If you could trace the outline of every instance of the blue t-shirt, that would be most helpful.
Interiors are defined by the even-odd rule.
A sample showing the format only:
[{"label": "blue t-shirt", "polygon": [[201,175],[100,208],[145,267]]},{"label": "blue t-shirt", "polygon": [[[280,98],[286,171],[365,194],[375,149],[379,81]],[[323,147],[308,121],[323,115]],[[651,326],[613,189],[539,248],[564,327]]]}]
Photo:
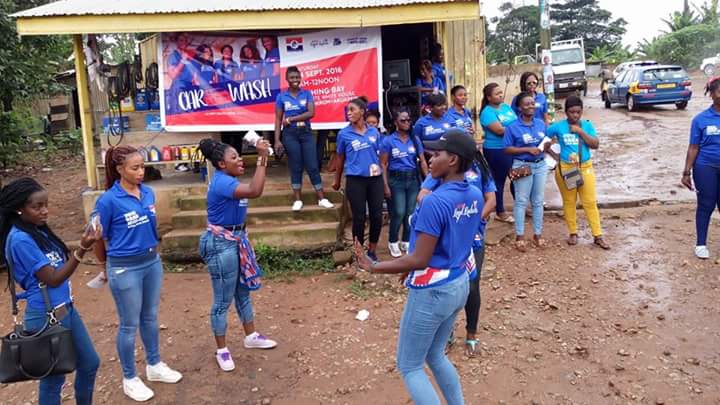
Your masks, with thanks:
[{"label": "blue t-shirt", "polygon": [[446,115],[440,118],[435,118],[432,114],[428,114],[418,119],[412,130],[413,135],[424,142],[437,140],[448,130],[454,125],[450,118]]},{"label": "blue t-shirt", "polygon": [[267,52],[263,61],[263,72],[265,77],[269,77],[273,75],[274,65],[279,64],[280,60],[279,48],[273,48]]},{"label": "blue t-shirt", "polygon": [[444,83],[446,80],[446,70],[444,66],[440,63],[436,62],[432,63],[432,69],[434,77],[436,77]]},{"label": "blue t-shirt", "polygon": [[[562,161],[566,163],[576,163],[578,156],[578,147],[580,135],[571,132],[567,119],[553,124],[547,129],[547,135],[551,138],[557,138],[559,144],[561,148],[560,156]],[[580,126],[586,134],[592,137],[596,137],[596,130],[590,121],[586,120],[580,120]],[[581,151],[581,163],[591,160],[591,151],[585,142],[582,142]]]},{"label": "blue t-shirt", "polygon": [[[422,78],[418,78],[416,81],[416,86],[418,87],[434,89],[437,88],[439,93],[444,94],[446,93],[446,86],[445,81],[441,79],[434,75],[433,79],[431,83],[426,81]],[[421,104],[427,104],[427,98],[430,93],[423,93],[421,96]]]},{"label": "blue t-shirt", "polygon": [[[546,96],[542,93],[536,93],[535,100],[535,105],[536,109],[535,114],[535,118],[545,121],[545,115],[548,110],[548,105]],[[514,96],[511,105],[513,110],[517,116],[521,116],[521,111],[516,105],[516,100],[517,96]]]},{"label": "blue t-shirt", "polygon": [[222,82],[234,81],[236,76],[239,72],[239,66],[233,59],[226,64],[222,59],[215,62],[214,67],[219,77],[219,81]]},{"label": "blue t-shirt", "polygon": [[241,72],[245,74],[244,75],[243,80],[247,81],[252,80],[257,80],[260,78],[262,71],[262,67],[259,63],[243,62],[240,67]]},{"label": "blue t-shirt", "polygon": [[216,170],[209,184],[207,195],[207,212],[209,224],[225,226],[238,225],[243,224],[247,215],[248,199],[244,198],[239,200],[234,197],[234,193],[240,183],[236,178],[231,176],[220,170]]},{"label": "blue t-shirt", "polygon": [[375,127],[366,126],[365,134],[358,134],[350,124],[338,132],[336,140],[337,146],[336,152],[341,155],[345,156],[344,170],[346,175],[368,177],[374,177],[382,174],[378,156],[379,150],[380,133]]},{"label": "blue t-shirt", "polygon": [[[304,89],[300,89],[296,98],[291,94],[289,90],[284,91],[279,94],[276,99],[276,108],[282,109],[285,118],[297,116],[306,113],[308,110],[308,105],[314,100],[311,92]],[[310,123],[308,119],[305,123],[307,128],[309,128]],[[295,126],[298,124],[294,122],[290,126]]]},{"label": "blue t-shirt", "polygon": [[489,149],[503,149],[504,147],[503,136],[496,135],[488,127],[495,122],[499,122],[506,128],[510,124],[518,119],[517,116],[509,106],[503,103],[497,109],[489,105],[484,108],[481,113],[480,120],[485,136],[483,147]]},{"label": "blue t-shirt", "polygon": [[[424,152],[422,143],[417,137],[414,144],[408,135],[408,140],[404,143],[396,131],[388,136],[384,136],[380,145],[380,154],[388,154],[388,171],[413,171],[417,169],[417,159],[418,155]],[[418,151],[415,145],[417,145]]]},{"label": "blue t-shirt", "polygon": [[720,167],[720,114],[712,106],[700,113],[692,120],[689,143],[692,145],[698,145],[700,150],[694,163],[716,167]]},{"label": "blue t-shirt", "polygon": [[[546,127],[544,121],[534,118],[532,123],[528,124],[519,119],[506,127],[504,139],[504,147],[537,147],[545,137]],[[537,155],[533,155],[529,153],[523,153],[512,156],[516,159],[527,161],[536,161],[544,158],[544,152]]]},{"label": "blue t-shirt", "polygon": [[479,228],[484,201],[483,196],[480,190],[466,182],[453,181],[442,184],[431,194],[424,198],[413,220],[413,237],[410,242],[410,253],[414,251],[418,234],[424,233],[437,238],[435,249],[427,268],[411,272],[406,281],[406,285],[411,288],[424,288],[442,286],[467,272],[466,264],[471,251],[475,233]]},{"label": "blue t-shirt", "polygon": [[158,245],[159,240],[155,207],[155,197],[152,189],[142,184],[140,186],[140,199],[127,193],[121,186],[118,180],[112,187],[101,195],[97,202],[93,215],[99,215],[103,231],[103,237],[108,243],[107,257],[124,257],[144,254]]},{"label": "blue t-shirt", "polygon": [[473,127],[473,122],[472,117],[470,111],[466,108],[464,108],[462,113],[458,112],[454,107],[450,107],[446,115],[449,121],[453,122],[454,127],[460,128],[465,130],[466,134],[468,133],[468,129]]},{"label": "blue t-shirt", "polygon": [[[483,195],[487,193],[493,193],[497,191],[495,183],[492,177],[489,175],[483,178],[481,170],[477,163],[473,162],[472,168],[465,173],[465,181],[471,185],[480,189]],[[484,243],[484,237],[487,221],[481,218],[480,225],[473,244],[473,249],[480,249]],[[429,174],[422,183],[421,188],[431,191],[434,191],[441,183],[440,179],[435,179]]]},{"label": "blue t-shirt", "polygon": [[209,64],[198,62],[197,65],[198,74],[199,78],[200,86],[206,87],[207,85],[212,84],[216,72],[214,66]]},{"label": "blue t-shirt", "polygon": [[[5,252],[8,260],[12,259],[14,278],[25,292],[18,294],[18,299],[27,299],[29,307],[42,310],[46,308],[39,285],[39,281],[35,274],[45,266],[51,266],[55,271],[64,265],[66,258],[61,246],[53,246],[52,250],[44,251],[29,234],[13,226],[8,236]],[[57,287],[47,287],[48,294],[52,307],[71,302],[71,288],[69,278]]]},{"label": "blue t-shirt", "polygon": [[183,64],[184,66],[180,73],[172,82],[172,87],[181,88],[192,86],[193,75],[196,70],[196,62],[191,58],[183,59],[179,51],[175,50],[168,56],[168,63],[170,67],[174,68],[180,64]]}]

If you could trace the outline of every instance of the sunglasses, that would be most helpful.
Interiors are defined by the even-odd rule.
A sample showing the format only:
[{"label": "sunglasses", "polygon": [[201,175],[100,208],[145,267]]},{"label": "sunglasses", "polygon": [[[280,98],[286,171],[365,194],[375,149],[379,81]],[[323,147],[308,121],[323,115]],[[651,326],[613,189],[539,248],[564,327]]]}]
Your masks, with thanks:
[{"label": "sunglasses", "polygon": [[399,119],[398,122],[403,123],[411,122],[411,119]]}]

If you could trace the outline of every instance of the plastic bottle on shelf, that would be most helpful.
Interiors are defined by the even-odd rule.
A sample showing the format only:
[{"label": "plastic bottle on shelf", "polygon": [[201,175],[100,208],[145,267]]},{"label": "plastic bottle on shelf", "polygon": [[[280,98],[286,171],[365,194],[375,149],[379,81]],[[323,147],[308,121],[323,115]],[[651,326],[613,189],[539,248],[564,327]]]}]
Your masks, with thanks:
[{"label": "plastic bottle on shelf", "polygon": [[185,161],[190,160],[190,150],[187,146],[183,146],[182,145],[180,154],[181,154],[180,160],[181,160]]},{"label": "plastic bottle on shelf", "polygon": [[172,147],[173,151],[173,159],[177,161],[178,159],[179,161],[181,157],[180,153],[180,149],[178,146],[174,146]]},{"label": "plastic bottle on shelf", "polygon": [[148,150],[144,147],[142,147],[138,149],[138,151],[141,155],[142,156],[144,161],[147,162],[149,161],[149,155]]},{"label": "plastic bottle on shelf", "polygon": [[173,152],[171,147],[169,146],[164,146],[162,149],[162,160],[165,161],[170,161],[174,160]]},{"label": "plastic bottle on shelf", "polygon": [[152,145],[149,149],[149,160],[152,162],[159,162],[161,159],[161,154],[160,150],[156,147]]}]

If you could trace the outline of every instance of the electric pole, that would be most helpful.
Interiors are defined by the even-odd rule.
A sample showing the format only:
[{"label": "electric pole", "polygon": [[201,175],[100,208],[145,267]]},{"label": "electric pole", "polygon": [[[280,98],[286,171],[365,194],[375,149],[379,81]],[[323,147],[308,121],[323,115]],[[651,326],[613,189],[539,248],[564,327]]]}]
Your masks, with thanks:
[{"label": "electric pole", "polygon": [[551,118],[551,122],[555,118],[555,105],[554,76],[552,68],[551,38],[550,19],[549,7],[548,0],[539,0],[540,30],[541,49],[540,56],[540,60],[543,70],[543,81],[544,91],[547,98],[548,108],[548,113]]}]

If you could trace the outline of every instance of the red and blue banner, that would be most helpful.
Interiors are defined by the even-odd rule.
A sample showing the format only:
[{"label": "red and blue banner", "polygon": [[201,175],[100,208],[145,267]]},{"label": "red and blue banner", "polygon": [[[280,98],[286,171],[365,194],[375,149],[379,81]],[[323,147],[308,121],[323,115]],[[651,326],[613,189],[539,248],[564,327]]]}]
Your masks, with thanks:
[{"label": "red and blue banner", "polygon": [[381,102],[381,37],[379,28],[356,28],[297,33],[285,35],[210,32],[206,33],[162,33],[159,50],[161,109],[162,124],[168,131],[220,131],[273,130],[275,120],[275,99],[280,92],[288,89],[284,74],[289,66],[297,66],[303,75],[302,87],[312,92],[315,105],[315,116],[312,120],[313,129],[337,129],[346,126],[345,107],[348,101],[359,96],[367,96],[371,108],[378,108]]}]

